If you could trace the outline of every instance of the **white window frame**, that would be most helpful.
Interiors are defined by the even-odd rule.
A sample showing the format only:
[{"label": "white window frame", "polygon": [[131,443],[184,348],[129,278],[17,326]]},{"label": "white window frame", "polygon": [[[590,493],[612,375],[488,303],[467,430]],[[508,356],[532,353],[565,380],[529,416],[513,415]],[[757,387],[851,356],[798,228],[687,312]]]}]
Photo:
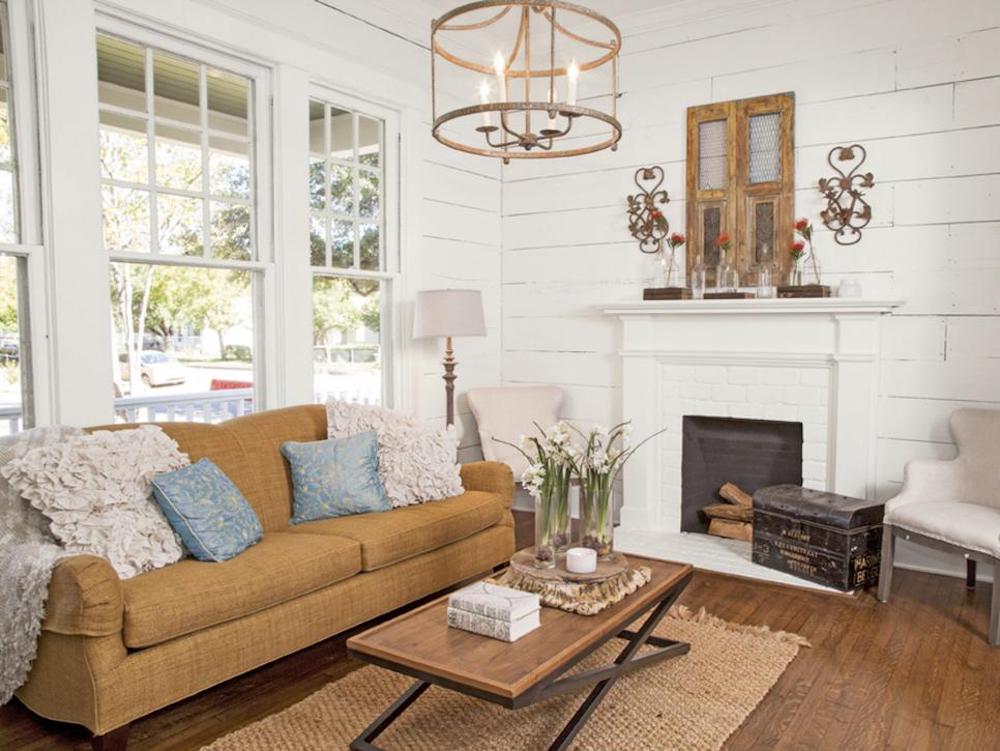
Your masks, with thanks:
[{"label": "white window frame", "polygon": [[43,234],[42,193],[40,182],[40,151],[37,106],[38,82],[31,0],[6,0],[8,28],[7,49],[7,73],[10,84],[10,106],[16,196],[15,219],[17,223],[18,241],[11,243],[0,243],[0,252],[24,261],[21,269],[26,272],[27,280],[19,280],[19,293],[27,292],[27,301],[19,300],[19,326],[22,345],[22,428],[52,423],[54,412],[54,395],[51,351],[48,330],[47,262]]},{"label": "white window frame", "polygon": [[[401,293],[400,206],[400,113],[396,110],[342,92],[324,84],[313,82],[310,87],[309,99],[352,113],[352,129],[356,154],[359,115],[383,121],[380,161],[382,172],[380,183],[380,244],[381,270],[360,270],[360,234],[355,232],[354,267],[312,266],[310,258],[310,312],[312,303],[312,279],[317,276],[377,280],[381,282],[381,301],[380,349],[382,354],[382,404],[388,408],[401,405],[402,395],[398,371],[403,354],[401,343],[402,328],[399,301]],[[351,218],[359,228],[359,200],[355,200]],[[328,168],[325,172],[325,192],[328,199],[331,175]],[[326,258],[330,259],[331,239],[329,234],[326,238]],[[325,114],[325,130],[329,127],[329,117]],[[331,156],[325,154],[327,166],[331,165]],[[348,162],[334,159],[333,164],[348,164]],[[309,218],[315,215],[310,203]],[[308,243],[304,252],[311,253]],[[324,215],[331,212],[324,207]],[[306,107],[302,114],[308,116]]]},{"label": "white window frame", "polygon": [[[272,150],[272,68],[228,50],[192,42],[144,25],[135,20],[100,11],[97,15],[96,35],[105,34],[131,41],[147,49],[146,96],[153,97],[149,47],[208,66],[247,77],[253,83],[249,130],[252,141],[251,187],[253,256],[249,261],[229,260],[210,258],[210,242],[205,242],[204,256],[196,257],[158,253],[105,251],[108,263],[119,262],[231,270],[245,270],[251,272],[254,343],[253,358],[254,410],[279,407],[280,386],[277,365],[284,356],[276,329],[277,315]],[[152,212],[156,194],[178,194],[195,197],[194,192],[172,191],[155,185],[155,172],[150,164],[149,185],[122,183],[127,187],[136,187],[150,192]],[[148,151],[151,155],[155,147],[153,113],[146,112]],[[202,122],[203,161],[208,158],[207,144],[208,130]],[[203,184],[206,215],[209,210],[209,197],[205,188]],[[101,185],[108,184],[99,172],[94,178]],[[131,110],[121,113],[136,116]],[[201,86],[205,85],[203,67]],[[156,245],[151,237],[151,251]]]}]

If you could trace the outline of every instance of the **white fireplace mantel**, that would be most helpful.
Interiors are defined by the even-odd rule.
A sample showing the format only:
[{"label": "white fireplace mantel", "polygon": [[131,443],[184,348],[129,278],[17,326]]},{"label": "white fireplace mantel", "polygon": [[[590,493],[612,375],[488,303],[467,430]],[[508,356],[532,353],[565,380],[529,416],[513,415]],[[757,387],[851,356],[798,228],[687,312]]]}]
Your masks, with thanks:
[{"label": "white fireplace mantel", "polygon": [[903,301],[842,298],[806,299],[652,301],[604,308],[602,313],[621,319],[622,418],[632,420],[637,439],[666,427],[666,431],[634,456],[624,471],[624,502],[621,513],[621,530],[680,532],[681,427],[683,415],[792,420],[803,423],[803,478],[807,486],[868,498],[874,493],[876,434],[875,425],[883,320]]}]

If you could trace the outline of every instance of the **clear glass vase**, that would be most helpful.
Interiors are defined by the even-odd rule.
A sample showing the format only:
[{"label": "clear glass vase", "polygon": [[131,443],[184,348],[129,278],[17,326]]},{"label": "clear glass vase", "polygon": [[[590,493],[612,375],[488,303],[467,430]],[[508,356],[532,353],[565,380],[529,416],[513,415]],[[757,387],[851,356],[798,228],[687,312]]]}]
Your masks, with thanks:
[{"label": "clear glass vase", "polygon": [[803,282],[802,281],[803,276],[801,263],[802,259],[801,258],[794,261],[788,273],[788,286],[801,286]]},{"label": "clear glass vase", "polygon": [[757,298],[766,299],[775,297],[776,292],[775,285],[775,280],[773,268],[769,265],[763,265],[758,268],[757,277]]},{"label": "clear glass vase", "polygon": [[690,283],[693,299],[702,299],[706,290],[707,278],[706,270],[700,259],[694,266],[691,271],[691,278]]},{"label": "clear glass vase", "polygon": [[558,553],[563,552],[571,546],[571,520],[569,500],[570,473],[568,468],[557,467],[546,470],[549,474],[539,495],[535,497],[535,566],[541,568],[551,568],[555,566]]},{"label": "clear glass vase", "polygon": [[581,546],[596,550],[598,560],[607,560],[613,554],[613,490],[609,475],[590,472],[581,482],[580,508]]},{"label": "clear glass vase", "polygon": [[814,249],[810,248],[809,252],[803,260],[803,273],[804,283],[822,285],[821,263]]},{"label": "clear glass vase", "polygon": [[678,286],[679,271],[676,260],[676,253],[674,249],[666,248],[661,253],[660,261],[662,269],[661,282],[662,286],[668,288]]},{"label": "clear glass vase", "polygon": [[724,250],[720,250],[720,259],[716,269],[716,291],[720,293],[730,293],[738,291],[739,285],[738,273],[735,268],[728,260],[728,253]]}]

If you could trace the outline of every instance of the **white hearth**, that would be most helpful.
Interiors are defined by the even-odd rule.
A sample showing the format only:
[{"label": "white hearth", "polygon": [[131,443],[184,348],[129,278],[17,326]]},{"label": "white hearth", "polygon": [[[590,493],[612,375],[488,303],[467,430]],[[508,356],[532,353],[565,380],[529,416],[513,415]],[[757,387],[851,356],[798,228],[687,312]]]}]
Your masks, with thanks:
[{"label": "white hearth", "polygon": [[717,300],[646,302],[605,309],[603,313],[620,318],[622,329],[622,416],[632,420],[638,438],[666,427],[666,431],[636,454],[625,468],[623,505],[615,545],[626,551],[688,561],[701,568],[806,586],[804,581],[750,563],[750,545],[681,531],[681,422],[686,415],[795,421],[803,423],[803,485],[860,497],[871,497],[875,483],[875,422],[883,321],[900,302],[831,298],[827,299]]}]

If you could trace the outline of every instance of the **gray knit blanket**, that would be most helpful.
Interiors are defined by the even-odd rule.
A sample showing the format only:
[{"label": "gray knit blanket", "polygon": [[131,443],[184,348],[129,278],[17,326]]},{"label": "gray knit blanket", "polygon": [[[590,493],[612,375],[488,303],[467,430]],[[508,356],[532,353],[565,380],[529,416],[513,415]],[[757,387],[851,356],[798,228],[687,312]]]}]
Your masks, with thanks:
[{"label": "gray knit blanket", "polygon": [[[37,644],[45,614],[45,608],[52,571],[59,559],[68,555],[51,534],[45,517],[21,498],[0,475],[0,705],[6,704],[26,679],[37,652]],[[83,433],[79,429],[59,426],[29,430],[0,440],[0,466],[25,454],[33,448],[60,441],[69,436]]]}]

